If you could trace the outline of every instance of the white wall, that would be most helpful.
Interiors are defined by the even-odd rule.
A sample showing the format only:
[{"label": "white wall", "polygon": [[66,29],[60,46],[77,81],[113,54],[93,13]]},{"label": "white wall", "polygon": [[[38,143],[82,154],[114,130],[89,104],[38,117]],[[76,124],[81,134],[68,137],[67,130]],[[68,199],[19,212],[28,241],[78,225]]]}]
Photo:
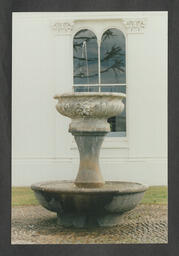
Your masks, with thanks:
[{"label": "white wall", "polygon": [[[167,12],[117,12],[113,13],[13,13],[12,78],[12,186],[23,186],[30,185],[35,182],[59,179],[74,179],[77,173],[78,165],[78,152],[72,136],[68,131],[69,120],[56,112],[53,96],[57,93],[72,91],[72,34],[56,35],[52,29],[52,25],[57,20],[77,20],[76,25],[92,22],[88,19],[94,19],[93,25],[105,23],[99,19],[110,18],[106,24],[113,22],[120,22],[120,18],[145,18],[146,24],[144,31],[140,33],[126,33],[127,39],[127,79],[128,83],[127,100],[127,131],[128,135],[126,139],[117,138],[106,138],[102,148],[100,162],[103,175],[106,180],[124,180],[141,182],[151,185],[167,185],[167,179]],[[121,23],[121,28],[126,28]]]}]

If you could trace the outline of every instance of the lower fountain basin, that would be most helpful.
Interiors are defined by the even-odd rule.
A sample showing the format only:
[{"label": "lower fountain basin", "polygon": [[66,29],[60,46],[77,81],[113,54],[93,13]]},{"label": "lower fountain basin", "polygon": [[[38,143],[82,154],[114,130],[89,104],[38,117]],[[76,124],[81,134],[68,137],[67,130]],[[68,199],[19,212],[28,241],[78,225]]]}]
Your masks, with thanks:
[{"label": "lower fountain basin", "polygon": [[54,181],[52,182],[48,182],[33,184],[31,187],[35,193],[36,197],[41,205],[47,209],[53,211],[57,213],[58,223],[64,226],[68,227],[72,226],[77,228],[93,226],[113,226],[118,224],[120,220],[120,215],[127,211],[131,210],[139,203],[148,187],[142,184],[129,182],[106,182],[104,186],[99,188],[80,188],[74,185],[74,182],[70,181]]}]

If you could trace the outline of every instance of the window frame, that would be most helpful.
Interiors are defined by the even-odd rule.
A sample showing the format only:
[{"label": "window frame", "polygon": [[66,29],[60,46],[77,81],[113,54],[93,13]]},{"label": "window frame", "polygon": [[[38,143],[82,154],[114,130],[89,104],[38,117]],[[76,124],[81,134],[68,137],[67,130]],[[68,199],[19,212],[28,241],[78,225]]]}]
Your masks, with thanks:
[{"label": "window frame", "polygon": [[[102,149],[117,148],[128,148],[129,146],[128,140],[129,136],[129,131],[128,122],[129,124],[128,118],[129,120],[128,106],[129,102],[128,101],[128,34],[124,26],[120,20],[112,20],[108,20],[113,24],[107,25],[102,24],[104,20],[90,20],[83,22],[82,20],[79,22],[75,24],[75,27],[72,34],[71,35],[71,51],[72,59],[71,57],[72,78],[71,76],[72,82],[72,88],[73,92],[76,86],[81,86],[85,87],[92,86],[116,86],[121,86],[125,85],[126,89],[126,135],[125,137],[119,136],[106,136],[103,145]],[[95,34],[97,38],[98,52],[98,73],[100,77],[100,50],[102,37],[104,32],[111,28],[119,29],[124,35],[125,39],[126,63],[126,83],[124,84],[74,84],[73,73],[74,69],[73,58],[73,40],[76,33],[83,29],[88,29]],[[76,147],[75,143],[73,140],[72,149]],[[95,27],[93,26],[89,26],[91,25],[95,25]],[[97,80],[100,81],[100,79]]]}]

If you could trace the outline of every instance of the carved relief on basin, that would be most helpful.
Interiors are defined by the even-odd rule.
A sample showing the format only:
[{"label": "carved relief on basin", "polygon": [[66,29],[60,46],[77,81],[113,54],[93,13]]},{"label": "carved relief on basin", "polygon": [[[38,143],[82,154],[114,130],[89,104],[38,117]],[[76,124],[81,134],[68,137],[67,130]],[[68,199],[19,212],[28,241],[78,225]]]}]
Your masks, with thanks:
[{"label": "carved relief on basin", "polygon": [[68,117],[72,119],[69,129],[70,132],[77,131],[100,131],[109,132],[110,128],[107,119],[110,117],[118,115],[123,111],[124,105],[122,101],[125,97],[125,94],[121,93],[94,93],[88,92],[82,93],[78,93],[68,93],[54,96],[54,98],[59,100],[56,106],[57,111],[63,115]]}]

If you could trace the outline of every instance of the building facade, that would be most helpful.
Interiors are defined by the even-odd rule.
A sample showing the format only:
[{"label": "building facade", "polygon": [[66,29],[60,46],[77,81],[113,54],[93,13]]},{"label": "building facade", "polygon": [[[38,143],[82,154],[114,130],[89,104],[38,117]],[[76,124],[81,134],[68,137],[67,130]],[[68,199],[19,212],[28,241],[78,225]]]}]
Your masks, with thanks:
[{"label": "building facade", "polygon": [[149,185],[167,185],[167,37],[167,12],[74,12],[70,13],[13,13],[12,62],[12,186],[28,186],[35,182],[58,179],[63,180],[75,179],[77,173],[79,158],[77,147],[72,136],[68,131],[69,119],[58,114],[55,108],[56,101],[52,97],[57,93],[61,93],[73,91],[103,91],[122,92],[126,93],[125,110],[121,116],[109,119],[112,131],[105,139],[101,149],[100,162],[102,173],[105,180],[112,180],[135,181],[145,183]]}]

